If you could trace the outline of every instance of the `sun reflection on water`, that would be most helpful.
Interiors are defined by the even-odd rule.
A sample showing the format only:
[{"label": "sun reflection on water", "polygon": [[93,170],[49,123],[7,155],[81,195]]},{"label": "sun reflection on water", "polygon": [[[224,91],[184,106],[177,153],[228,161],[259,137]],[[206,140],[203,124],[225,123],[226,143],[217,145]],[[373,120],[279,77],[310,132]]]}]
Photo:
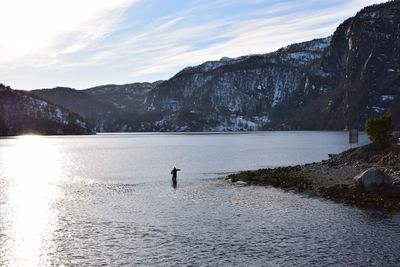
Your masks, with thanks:
[{"label": "sun reflection on water", "polygon": [[3,212],[3,228],[5,232],[6,239],[0,250],[5,264],[12,266],[37,266],[50,265],[50,255],[55,248],[53,242],[53,234],[57,225],[57,214],[56,201],[59,194],[57,183],[61,176],[61,157],[57,148],[50,139],[37,136],[23,136],[13,140],[13,145],[7,148],[3,158],[3,168],[2,179],[5,179],[5,209],[0,211]]}]

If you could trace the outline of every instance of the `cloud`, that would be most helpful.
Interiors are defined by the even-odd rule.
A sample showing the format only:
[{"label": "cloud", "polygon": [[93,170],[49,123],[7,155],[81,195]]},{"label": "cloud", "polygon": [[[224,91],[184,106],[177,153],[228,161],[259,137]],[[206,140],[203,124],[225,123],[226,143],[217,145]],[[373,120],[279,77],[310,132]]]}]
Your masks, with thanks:
[{"label": "cloud", "polygon": [[56,0],[2,0],[0,3],[0,9],[2,13],[0,17],[0,64],[15,64],[22,60],[26,62],[30,60],[36,63],[43,63],[54,60],[60,54],[77,52],[83,49],[96,40],[105,37],[109,32],[113,31],[121,20],[124,11],[136,1],[134,0]]},{"label": "cloud", "polygon": [[[248,6],[249,1],[231,1],[220,0],[211,5],[206,5],[203,0],[195,2],[188,8],[171,16],[171,14],[142,30],[141,34],[121,40],[117,46],[110,46],[103,51],[93,56],[91,61],[95,64],[102,62],[108,62],[108,64],[116,64],[122,60],[127,65],[131,66],[130,73],[125,77],[131,77],[132,80],[152,80],[160,78],[167,78],[186,66],[198,64],[208,60],[217,60],[223,56],[236,57],[241,55],[270,52],[289,44],[328,36],[333,33],[336,27],[345,19],[353,15],[365,5],[365,1],[326,1],[324,6],[313,9],[308,8],[313,4],[317,5],[319,1],[311,0],[294,2],[292,1],[271,3],[260,8],[244,10],[237,14],[225,15],[204,23],[202,19],[204,14],[212,15],[216,6],[225,8],[235,2],[239,4],[245,2]],[[252,0],[253,5],[259,4],[264,1]]]}]

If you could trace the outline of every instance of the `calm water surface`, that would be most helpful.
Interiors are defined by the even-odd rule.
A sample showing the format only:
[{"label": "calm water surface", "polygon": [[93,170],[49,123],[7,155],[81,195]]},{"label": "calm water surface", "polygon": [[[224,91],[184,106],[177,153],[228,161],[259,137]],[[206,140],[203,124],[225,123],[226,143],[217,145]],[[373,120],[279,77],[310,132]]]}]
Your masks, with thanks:
[{"label": "calm water surface", "polygon": [[[339,132],[270,132],[245,134],[154,134],[106,135],[75,137],[41,137],[27,136],[0,140],[0,266],[87,265],[173,266],[182,265],[205,266],[278,266],[282,265],[311,266],[331,265],[348,266],[398,266],[400,261],[400,215],[358,209],[302,194],[289,193],[273,188],[233,185],[219,178],[230,172],[247,169],[304,163],[326,159],[328,153],[336,153],[347,149],[347,134]],[[174,165],[183,170],[178,175],[178,188],[171,187],[169,173]],[[361,143],[367,143],[365,136],[361,136]]]}]

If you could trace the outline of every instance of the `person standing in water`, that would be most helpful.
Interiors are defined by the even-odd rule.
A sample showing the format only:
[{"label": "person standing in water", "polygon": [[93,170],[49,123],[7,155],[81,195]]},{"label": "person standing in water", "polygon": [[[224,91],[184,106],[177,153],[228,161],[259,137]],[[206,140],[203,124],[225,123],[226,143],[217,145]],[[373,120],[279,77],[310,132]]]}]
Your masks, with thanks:
[{"label": "person standing in water", "polygon": [[171,172],[172,177],[172,181],[175,185],[177,182],[177,172],[181,170],[179,169],[177,169],[174,165],[174,167]]}]

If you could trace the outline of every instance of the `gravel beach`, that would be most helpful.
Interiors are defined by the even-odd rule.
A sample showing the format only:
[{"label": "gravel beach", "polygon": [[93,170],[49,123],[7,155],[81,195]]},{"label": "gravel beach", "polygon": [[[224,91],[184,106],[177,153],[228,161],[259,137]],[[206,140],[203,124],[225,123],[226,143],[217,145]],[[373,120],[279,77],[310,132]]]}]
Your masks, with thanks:
[{"label": "gravel beach", "polygon": [[[226,179],[234,183],[239,181],[244,182],[250,185],[271,186],[288,190],[293,190],[311,192],[321,197],[327,198],[336,201],[364,208],[383,209],[391,211],[400,211],[400,146],[396,141],[386,148],[382,149],[372,144],[365,146],[348,150],[340,154],[330,155],[328,160],[324,160],[320,162],[302,165],[282,167],[241,172],[227,176]],[[394,178],[392,185],[377,189],[372,191],[361,188],[354,183],[354,177],[364,171],[374,167],[377,168]]]}]

